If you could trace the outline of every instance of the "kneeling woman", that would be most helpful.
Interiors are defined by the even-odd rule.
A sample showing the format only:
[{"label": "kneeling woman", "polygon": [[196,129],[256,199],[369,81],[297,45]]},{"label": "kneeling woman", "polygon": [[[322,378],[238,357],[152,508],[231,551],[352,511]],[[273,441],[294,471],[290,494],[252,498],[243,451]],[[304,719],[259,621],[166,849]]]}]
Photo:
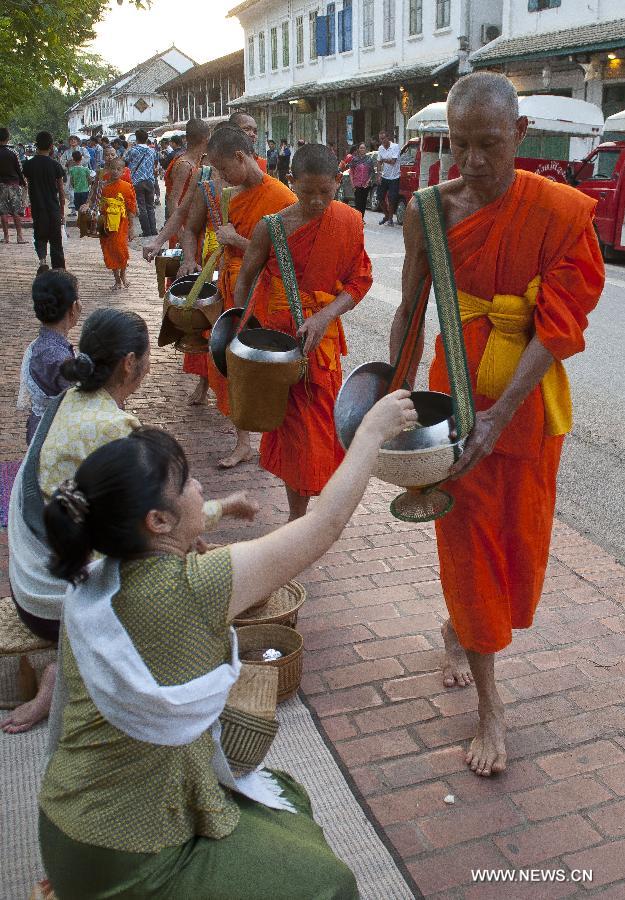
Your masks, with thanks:
[{"label": "kneeling woman", "polygon": [[[303,789],[284,774],[264,771],[234,781],[220,747],[217,720],[239,671],[236,637],[228,622],[316,561],[337,539],[362,496],[381,443],[417,420],[407,391],[385,397],[366,417],[345,459],[308,515],[262,538],[201,554],[192,550],[204,527],[202,487],[189,474],[185,456],[176,441],[164,432],[143,428],[94,452],[55,494],[45,513],[54,574],[77,585],[65,598],[61,669],[65,704],[58,717],[60,736],[47,769],[40,796],[40,842],[46,871],[58,900],[94,900],[106,897],[235,900],[349,900],[358,896],[353,874],[329,851]],[[107,556],[85,569],[94,550]]]}]

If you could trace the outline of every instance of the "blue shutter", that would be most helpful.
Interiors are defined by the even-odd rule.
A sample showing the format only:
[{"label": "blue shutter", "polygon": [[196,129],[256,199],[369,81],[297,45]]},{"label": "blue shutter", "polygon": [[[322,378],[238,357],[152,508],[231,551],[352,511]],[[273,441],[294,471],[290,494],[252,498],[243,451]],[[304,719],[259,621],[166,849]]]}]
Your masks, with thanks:
[{"label": "blue shutter", "polygon": [[538,0],[528,0],[528,11],[530,12],[534,12],[538,11]]},{"label": "blue shutter", "polygon": [[341,53],[346,49],[345,46],[344,19],[344,14],[343,10],[339,10],[338,15],[338,25],[337,34],[338,52]]},{"label": "blue shutter", "polygon": [[327,42],[327,18],[324,16],[317,16],[316,21],[316,41],[317,55],[321,57],[328,55]]},{"label": "blue shutter", "polygon": [[352,4],[351,0],[345,0],[343,15],[343,47],[344,51],[352,51]]},{"label": "blue shutter", "polygon": [[326,15],[328,30],[327,51],[327,55],[334,55],[335,51],[336,21],[335,8],[335,3],[329,3],[327,6],[327,17]]}]

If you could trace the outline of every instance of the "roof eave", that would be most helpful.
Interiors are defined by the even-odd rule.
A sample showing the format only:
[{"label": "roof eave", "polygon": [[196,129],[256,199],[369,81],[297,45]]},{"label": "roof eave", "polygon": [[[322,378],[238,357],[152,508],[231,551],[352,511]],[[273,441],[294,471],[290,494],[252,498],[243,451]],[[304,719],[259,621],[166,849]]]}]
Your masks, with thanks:
[{"label": "roof eave", "polygon": [[485,57],[477,56],[469,58],[474,68],[490,65],[501,65],[511,61],[526,61],[539,60],[547,56],[567,56],[582,53],[598,52],[625,47],[625,37],[594,44],[575,45],[563,48],[551,49],[545,49],[528,53],[503,53],[499,56],[491,56]]}]

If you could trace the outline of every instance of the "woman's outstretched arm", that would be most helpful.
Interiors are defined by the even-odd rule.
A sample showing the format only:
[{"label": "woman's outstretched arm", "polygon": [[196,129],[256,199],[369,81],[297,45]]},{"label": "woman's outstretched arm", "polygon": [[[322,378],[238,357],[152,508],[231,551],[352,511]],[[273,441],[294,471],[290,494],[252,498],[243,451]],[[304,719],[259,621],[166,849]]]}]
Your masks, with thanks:
[{"label": "woman's outstretched arm", "polygon": [[397,391],[381,399],[367,414],[357,432],[343,462],[308,513],[304,516],[261,538],[232,545],[233,588],[229,614],[231,618],[266,597],[319,559],[339,537],[364,494],[381,445],[418,420],[408,391]]}]

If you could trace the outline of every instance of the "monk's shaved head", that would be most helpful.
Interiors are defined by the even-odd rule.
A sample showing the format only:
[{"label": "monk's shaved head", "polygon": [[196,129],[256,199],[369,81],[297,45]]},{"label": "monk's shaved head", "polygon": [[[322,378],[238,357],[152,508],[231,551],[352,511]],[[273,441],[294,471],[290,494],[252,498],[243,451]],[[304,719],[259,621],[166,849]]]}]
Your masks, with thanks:
[{"label": "monk's shaved head", "polygon": [[326,145],[309,143],[299,148],[294,155],[291,166],[292,175],[295,180],[303,175],[324,176],[335,177],[338,172],[338,158]]},{"label": "monk's shaved head", "polygon": [[210,127],[208,123],[201,119],[197,118],[190,118],[186,124],[186,138],[188,146],[196,146],[209,137],[210,133]]},{"label": "monk's shaved head", "polygon": [[447,111],[451,116],[465,114],[476,109],[499,111],[505,113],[513,124],[519,117],[518,96],[513,84],[505,75],[492,72],[477,72],[464,76],[454,84],[449,93],[447,101]]},{"label": "monk's shaved head", "polygon": [[215,129],[209,142],[207,150],[210,155],[228,158],[234,156],[235,152],[240,151],[249,156],[254,156],[254,149],[252,141],[249,137],[241,128],[224,123],[220,124]]}]

